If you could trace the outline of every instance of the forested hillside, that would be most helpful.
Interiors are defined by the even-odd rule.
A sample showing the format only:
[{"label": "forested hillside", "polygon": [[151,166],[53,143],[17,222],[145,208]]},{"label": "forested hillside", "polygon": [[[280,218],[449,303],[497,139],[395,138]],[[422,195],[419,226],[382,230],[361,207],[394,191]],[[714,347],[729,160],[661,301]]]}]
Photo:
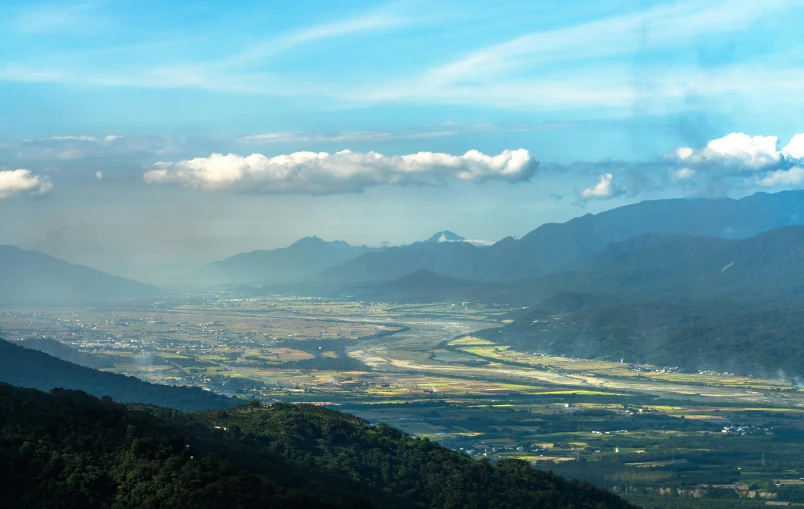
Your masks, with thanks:
[{"label": "forested hillside", "polygon": [[770,377],[804,375],[800,361],[804,354],[804,308],[764,306],[762,302],[738,303],[727,301],[706,301],[673,303],[661,302],[625,303],[607,302],[603,299],[574,294],[561,294],[558,299],[552,299],[522,315],[509,325],[481,332],[476,335],[522,350],[610,360],[649,363],[664,366],[679,366],[687,370],[716,370]]},{"label": "forested hillside", "polygon": [[265,407],[259,404],[193,414],[146,406],[127,406],[77,392],[57,390],[49,394],[0,384],[0,498],[0,506],[21,508],[124,507],[212,508],[216,507],[447,508],[623,508],[631,506],[614,495],[582,482],[567,480],[512,459],[494,464],[476,461],[424,439],[413,438],[382,424],[373,426],[362,419],[317,407],[281,404]]},{"label": "forested hillside", "polygon": [[14,385],[48,391],[54,388],[62,388],[80,390],[99,397],[109,396],[118,401],[133,402],[142,402],[190,411],[230,406],[237,404],[236,400],[205,391],[197,387],[183,387],[153,384],[128,376],[101,371],[71,363],[57,358],[40,351],[22,347],[7,341],[0,339],[0,381]]}]

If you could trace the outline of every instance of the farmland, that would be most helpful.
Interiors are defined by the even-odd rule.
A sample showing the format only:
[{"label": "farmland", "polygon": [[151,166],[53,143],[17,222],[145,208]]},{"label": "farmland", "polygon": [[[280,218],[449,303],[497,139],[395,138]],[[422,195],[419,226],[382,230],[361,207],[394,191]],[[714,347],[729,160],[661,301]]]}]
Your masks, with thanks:
[{"label": "farmland", "polygon": [[627,495],[646,507],[730,507],[762,505],[765,499],[804,501],[804,392],[788,380],[762,379],[709,371],[685,372],[673,367],[641,365],[628,358],[618,362],[552,356],[502,345],[475,336],[472,332],[501,326],[509,310],[491,306],[438,303],[423,305],[398,305],[281,297],[245,298],[223,293],[142,303],[113,309],[7,309],[0,311],[1,336],[12,341],[34,336],[54,339],[107,362],[110,370],[160,383],[200,386],[213,391],[242,397],[326,405],[435,440],[472,456],[521,458],[564,475],[584,479]]}]

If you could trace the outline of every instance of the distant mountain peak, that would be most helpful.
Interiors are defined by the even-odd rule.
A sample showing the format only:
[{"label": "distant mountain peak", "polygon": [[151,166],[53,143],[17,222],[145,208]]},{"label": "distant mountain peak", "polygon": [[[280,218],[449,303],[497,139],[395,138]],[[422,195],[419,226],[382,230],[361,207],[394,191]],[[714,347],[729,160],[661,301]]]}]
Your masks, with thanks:
[{"label": "distant mountain peak", "polygon": [[306,237],[300,239],[293,243],[290,247],[311,247],[328,245],[342,247],[344,248],[351,247],[347,242],[339,240],[331,241],[326,241],[315,235]]},{"label": "distant mountain peak", "polygon": [[466,239],[450,231],[446,230],[444,231],[437,232],[424,242],[430,243],[449,242],[465,242]]},{"label": "distant mountain peak", "polygon": [[313,236],[304,237],[296,241],[290,245],[303,245],[305,244],[312,245],[325,243],[325,241],[314,234]]}]

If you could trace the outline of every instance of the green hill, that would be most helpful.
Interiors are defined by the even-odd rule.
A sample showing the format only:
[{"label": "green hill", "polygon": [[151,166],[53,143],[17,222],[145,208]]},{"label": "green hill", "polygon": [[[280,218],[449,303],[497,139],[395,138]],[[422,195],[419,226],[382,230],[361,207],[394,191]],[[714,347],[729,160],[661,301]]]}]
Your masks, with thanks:
[{"label": "green hill", "polygon": [[268,407],[255,405],[191,414],[142,405],[127,406],[77,392],[57,390],[49,394],[0,385],[0,506],[20,508],[134,508],[246,508],[269,507],[300,508],[475,508],[479,509],[552,508],[624,508],[633,507],[614,495],[579,481],[570,481],[513,459],[492,464],[475,460],[424,439],[417,439],[382,424],[374,426],[359,418],[314,406],[279,404]]},{"label": "green hill", "polygon": [[182,387],[154,384],[143,381],[133,377],[101,371],[62,360],[40,351],[22,347],[7,341],[0,339],[0,382],[47,391],[56,388],[62,388],[80,390],[99,397],[109,396],[118,401],[131,402],[142,402],[189,411],[225,407],[237,404],[236,400],[202,390],[196,387]]},{"label": "green hill", "polygon": [[800,361],[804,356],[804,307],[780,307],[760,301],[743,303],[721,300],[670,303],[659,301],[637,302],[609,302],[604,298],[580,295],[573,300],[568,292],[546,301],[518,317],[514,322],[501,328],[483,331],[475,334],[502,344],[512,345],[519,350],[617,361],[623,359],[662,366],[678,366],[687,370],[713,370],[767,377],[804,375]]}]

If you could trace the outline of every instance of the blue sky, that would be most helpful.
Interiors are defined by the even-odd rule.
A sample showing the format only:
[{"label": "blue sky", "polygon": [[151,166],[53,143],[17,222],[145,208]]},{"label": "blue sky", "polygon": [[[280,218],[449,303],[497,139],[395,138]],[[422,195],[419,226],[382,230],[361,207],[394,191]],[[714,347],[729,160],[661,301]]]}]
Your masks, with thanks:
[{"label": "blue sky", "polygon": [[147,1],[19,2],[5,0],[0,27],[0,218],[0,242],[40,249],[65,258],[119,272],[131,263],[147,264],[178,260],[201,263],[244,250],[279,247],[307,234],[368,244],[412,242],[446,227],[472,239],[491,240],[524,233],[545,222],[558,221],[644,199],[687,196],[735,196],[804,186],[804,137],[791,144],[802,128],[804,57],[800,28],[804,13],[802,1],[513,1],[279,2]]}]

